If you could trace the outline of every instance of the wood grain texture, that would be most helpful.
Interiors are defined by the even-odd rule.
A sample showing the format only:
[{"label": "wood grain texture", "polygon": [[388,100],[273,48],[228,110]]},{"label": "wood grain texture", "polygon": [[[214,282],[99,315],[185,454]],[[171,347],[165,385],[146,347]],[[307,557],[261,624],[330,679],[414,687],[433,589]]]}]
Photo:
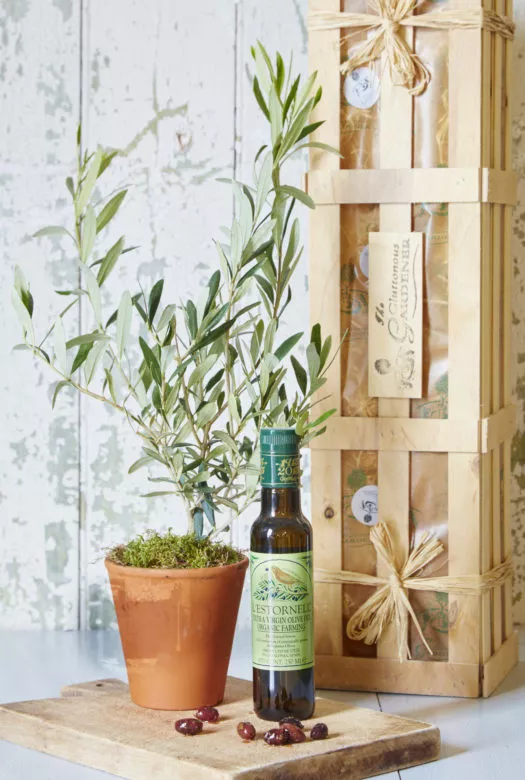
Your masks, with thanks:
[{"label": "wood grain texture", "polygon": [[486,168],[481,170],[474,168],[422,168],[400,169],[384,169],[310,170],[307,177],[307,190],[317,204],[374,204],[378,202],[389,203],[451,202],[460,203],[476,202],[515,203],[517,195],[517,175],[511,171],[499,171]]},{"label": "wood grain texture", "polygon": [[[315,292],[310,295],[310,323],[322,322],[323,337],[331,335],[333,345],[339,345],[341,340],[340,289],[340,228],[341,210],[339,205],[318,206],[310,217],[309,263],[310,287]],[[316,565],[320,567],[342,566],[343,551],[341,483],[342,477],[341,453],[332,451],[311,451],[311,465],[312,521],[314,530]],[[323,87],[323,99],[312,117],[314,121],[325,120],[314,135],[316,141],[340,148],[340,98],[341,82],[339,69],[340,53],[339,44],[340,30],[330,31],[309,31],[309,71],[319,73],[319,80]],[[318,584],[315,595],[315,652],[338,656],[343,653],[343,628],[342,619],[333,618],[343,613],[343,588],[338,585]],[[341,360],[338,354],[327,373],[327,382],[318,395],[320,412],[335,407],[337,415],[341,413]],[[339,157],[321,149],[311,149],[309,169],[338,170],[340,165]],[[310,0],[309,11],[337,11],[341,8],[339,0]]]},{"label": "wood grain texture", "polygon": [[[381,85],[381,117],[379,137],[380,168],[410,168],[412,164],[412,135],[413,101],[407,89],[394,83],[390,72],[383,61]],[[379,451],[378,459],[379,520],[387,521],[392,532],[398,555],[398,563],[407,559],[409,550],[410,478],[410,456],[408,452],[391,452]],[[380,231],[409,233],[412,229],[412,204],[381,204],[379,208],[380,220]],[[379,416],[410,418],[410,401],[405,399],[395,399],[379,398],[378,403]],[[379,658],[396,658],[398,653],[398,644],[393,626],[390,626],[378,643],[377,652]],[[378,576],[389,576],[388,567],[379,559],[377,563]],[[406,29],[404,35],[410,47],[414,44],[414,31]]]},{"label": "wood grain texture", "polygon": [[310,449],[315,450],[376,450],[428,452],[485,453],[499,446],[510,438],[515,428],[516,414],[516,405],[512,404],[481,420],[429,419],[382,417],[383,418],[333,417],[327,422],[326,435],[311,442]]},{"label": "wood grain texture", "polygon": [[[502,271],[505,259],[503,235],[504,227],[504,207],[494,204],[491,208],[492,218],[492,254],[493,258],[491,283],[492,289],[492,354],[491,391],[492,397],[491,412],[499,411],[502,404],[502,389],[505,366],[502,353],[503,332],[502,303],[503,296]],[[503,137],[506,107],[503,87],[504,67],[504,43],[500,37],[496,36],[492,45],[493,66],[492,83],[491,140],[492,155],[489,165],[500,169],[504,167]],[[502,449],[498,447],[492,451],[492,552],[490,559],[490,566],[500,563],[502,559],[503,516],[502,500],[503,478],[502,471]],[[492,618],[492,645],[493,653],[500,649],[503,637],[503,588],[494,589],[491,606]],[[494,0],[494,10],[499,13],[505,13],[505,0]]]},{"label": "wood grain texture", "polygon": [[[158,780],[212,778],[254,780],[286,778],[315,778],[320,777],[361,778],[434,760],[439,756],[440,745],[439,730],[428,724],[357,707],[348,707],[336,701],[318,698],[315,716],[327,724],[330,737],[324,741],[310,741],[278,750],[270,747],[261,739],[248,743],[241,743],[234,727],[239,720],[253,719],[250,683],[234,678],[229,678],[225,699],[220,708],[222,718],[217,725],[205,725],[202,735],[193,739],[174,733],[173,722],[185,713],[169,713],[142,709],[131,703],[126,685],[116,680],[103,680],[73,686],[63,690],[61,699],[38,700],[0,706],[0,736],[10,741],[134,780],[154,776]],[[259,736],[269,724],[256,720]]]},{"label": "wood grain texture", "polygon": [[[478,416],[481,405],[480,388],[481,366],[480,302],[481,298],[481,206],[474,204],[450,204],[449,212],[449,418]],[[452,31],[449,37],[449,163],[452,167],[481,165],[482,60],[481,37],[479,32]],[[449,455],[448,493],[449,575],[479,573],[481,565],[480,512],[480,456],[454,453]],[[449,658],[451,662],[476,663],[480,660],[481,628],[481,611],[479,598],[449,597]],[[460,7],[480,6],[477,0],[462,0]],[[472,64],[467,81],[464,59],[466,54]]]},{"label": "wood grain texture", "polygon": [[[493,319],[494,309],[492,285],[495,260],[493,249],[494,206],[484,203],[481,207],[481,369],[480,383],[482,415],[490,413],[493,407],[492,382],[492,374],[495,368],[493,361],[492,338],[493,329],[497,327]],[[484,30],[481,35],[482,49],[481,92],[481,166],[490,165],[493,158],[493,106],[497,99],[493,91],[494,50],[492,35]],[[492,537],[494,494],[493,471],[493,452],[480,458],[481,521],[480,536],[481,572],[489,570],[492,551]],[[492,601],[491,594],[483,594],[481,598],[481,658],[484,663],[492,656]],[[481,0],[481,5],[490,12],[494,7],[494,0]]]},{"label": "wood grain texture", "polygon": [[495,691],[497,687],[507,675],[516,665],[518,661],[518,634],[513,632],[508,637],[497,649],[492,657],[484,664],[482,678],[482,691],[483,697],[488,697]]},{"label": "wood grain texture", "polygon": [[328,689],[338,689],[341,685],[341,679],[351,679],[353,690],[444,696],[452,696],[473,698],[480,696],[480,669],[476,663],[438,662],[432,664],[431,674],[429,674],[429,662],[413,660],[402,662],[394,658],[383,657],[379,658],[369,658],[317,656],[316,681],[320,687]]}]

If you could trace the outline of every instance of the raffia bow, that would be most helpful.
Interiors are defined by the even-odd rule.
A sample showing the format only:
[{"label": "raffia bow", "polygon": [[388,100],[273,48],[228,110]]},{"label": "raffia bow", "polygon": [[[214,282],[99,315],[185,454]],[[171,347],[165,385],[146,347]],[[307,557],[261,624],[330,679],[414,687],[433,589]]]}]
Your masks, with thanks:
[{"label": "raffia bow", "polygon": [[[348,73],[381,57],[384,52],[392,80],[407,88],[412,95],[418,95],[424,92],[430,81],[430,72],[418,55],[414,53],[403,34],[403,27],[421,27],[446,30],[459,29],[482,29],[494,32],[509,40],[513,37],[515,25],[509,18],[485,9],[469,9],[445,10],[414,15],[414,11],[422,3],[417,0],[368,0],[374,14],[343,12],[315,12],[309,15],[309,28],[315,30],[329,30],[345,28],[364,28],[370,32],[370,36],[350,52],[348,58],[341,66],[342,73]],[[355,32],[342,38],[341,44],[350,41]]]},{"label": "raffia bow", "polygon": [[408,642],[408,625],[410,616],[421,639],[430,654],[432,650],[425,638],[416,614],[409,600],[408,590],[444,592],[459,595],[479,595],[501,585],[512,576],[512,562],[507,560],[481,575],[467,575],[435,577],[421,577],[415,576],[439,556],[445,549],[441,541],[428,532],[424,534],[403,563],[399,565],[391,532],[385,522],[381,522],[370,531],[370,539],[380,560],[385,564],[388,576],[383,577],[348,571],[332,572],[321,569],[315,569],[315,581],[325,583],[347,583],[376,586],[376,592],[360,606],[348,621],[346,631],[349,639],[362,640],[367,644],[374,644],[379,640],[388,626],[393,625],[396,633],[399,660],[403,661],[411,657]]}]

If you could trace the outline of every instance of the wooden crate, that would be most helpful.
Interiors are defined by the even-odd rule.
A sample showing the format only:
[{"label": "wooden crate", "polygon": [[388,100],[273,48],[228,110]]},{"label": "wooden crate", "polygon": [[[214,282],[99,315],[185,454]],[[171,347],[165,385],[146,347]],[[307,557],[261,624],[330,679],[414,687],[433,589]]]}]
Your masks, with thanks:
[{"label": "wooden crate", "polygon": [[[440,419],[411,418],[410,400],[380,398],[373,416],[343,416],[341,358],[330,369],[323,408],[338,407],[325,435],[312,443],[311,464],[312,512],[315,536],[316,568],[335,572],[344,570],[343,452],[365,451],[376,453],[380,516],[395,529],[400,553],[407,555],[411,542],[411,462],[417,453],[440,453],[446,459],[448,547],[448,575],[480,575],[510,556],[510,444],[515,418],[510,385],[511,279],[511,210],[517,184],[510,169],[511,137],[509,98],[511,75],[511,41],[481,29],[448,30],[448,167],[414,168],[413,138],[418,99],[394,84],[382,62],[377,148],[381,167],[351,170],[335,154],[312,149],[307,187],[318,206],[311,216],[310,257],[311,317],[338,342],[344,333],[341,323],[341,209],[358,204],[378,204],[380,231],[413,231],[413,204],[448,202],[448,417]],[[316,671],[318,687],[475,697],[489,695],[517,662],[517,640],[512,627],[511,582],[482,595],[448,595],[446,654],[438,659],[398,661],[396,637],[386,631],[371,658],[367,651],[349,654],[345,640],[344,593],[349,586],[337,582],[316,584]],[[311,23],[309,36],[311,69],[318,71],[324,94],[316,118],[326,120],[317,132],[317,140],[341,148],[341,29],[321,30]],[[512,16],[512,0],[450,0],[446,8],[477,8]],[[367,10],[358,0],[310,0],[310,13]],[[413,45],[415,29],[406,27],[405,37]]]}]

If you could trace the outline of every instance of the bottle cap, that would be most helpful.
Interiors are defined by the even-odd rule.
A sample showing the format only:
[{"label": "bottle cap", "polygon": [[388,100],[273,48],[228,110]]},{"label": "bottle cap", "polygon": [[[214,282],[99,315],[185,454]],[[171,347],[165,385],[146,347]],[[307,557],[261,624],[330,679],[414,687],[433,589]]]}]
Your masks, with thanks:
[{"label": "bottle cap", "polygon": [[294,429],[284,429],[266,428],[261,430],[260,438],[261,448],[261,486],[278,488],[297,487],[300,481],[299,439]]},{"label": "bottle cap", "polygon": [[294,429],[262,428],[260,434],[261,455],[290,456],[298,455],[298,437]]}]

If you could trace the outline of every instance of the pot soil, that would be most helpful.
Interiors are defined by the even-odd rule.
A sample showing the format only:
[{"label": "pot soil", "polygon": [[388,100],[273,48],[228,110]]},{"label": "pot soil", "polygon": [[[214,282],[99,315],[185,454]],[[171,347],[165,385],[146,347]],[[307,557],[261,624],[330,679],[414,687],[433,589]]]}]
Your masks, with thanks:
[{"label": "pot soil", "polygon": [[237,616],[248,560],[244,555],[238,563],[221,567],[193,569],[146,569],[120,565],[106,559],[105,564],[109,575],[127,669],[131,699],[140,706],[153,709],[172,710],[194,709],[204,705],[215,706],[223,699]]}]

